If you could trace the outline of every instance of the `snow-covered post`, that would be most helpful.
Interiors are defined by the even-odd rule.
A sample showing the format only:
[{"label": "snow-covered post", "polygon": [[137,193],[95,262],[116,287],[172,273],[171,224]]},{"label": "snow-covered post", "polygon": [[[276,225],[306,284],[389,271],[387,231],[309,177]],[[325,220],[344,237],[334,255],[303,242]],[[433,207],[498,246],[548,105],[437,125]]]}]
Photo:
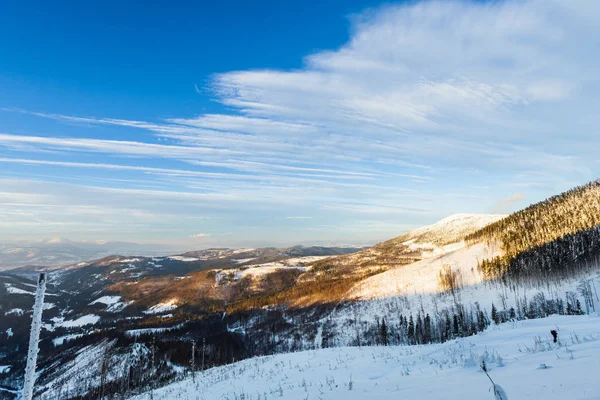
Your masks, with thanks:
[{"label": "snow-covered post", "polygon": [[35,374],[37,358],[39,349],[38,344],[41,327],[44,298],[46,287],[46,273],[41,273],[39,277],[35,298],[30,336],[29,346],[27,360],[22,397],[23,400],[31,400],[33,396],[33,392],[35,380]]}]

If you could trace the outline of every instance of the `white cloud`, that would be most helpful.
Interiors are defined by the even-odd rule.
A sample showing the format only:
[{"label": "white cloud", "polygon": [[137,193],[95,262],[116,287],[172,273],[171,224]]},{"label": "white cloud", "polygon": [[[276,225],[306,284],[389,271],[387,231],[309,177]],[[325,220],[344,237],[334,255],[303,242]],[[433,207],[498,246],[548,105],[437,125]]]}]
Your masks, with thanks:
[{"label": "white cloud", "polygon": [[515,211],[515,207],[525,199],[525,194],[520,192],[512,195],[506,198],[498,200],[492,208],[490,212],[495,213],[503,214],[513,212]]},{"label": "white cloud", "polygon": [[543,101],[556,101],[561,100],[567,97],[573,89],[570,85],[560,81],[537,81],[531,83],[527,88],[526,93],[533,99]]},{"label": "white cloud", "polygon": [[204,238],[212,236],[211,234],[205,233],[197,233],[199,234],[195,234],[188,236],[191,238],[197,239]]}]

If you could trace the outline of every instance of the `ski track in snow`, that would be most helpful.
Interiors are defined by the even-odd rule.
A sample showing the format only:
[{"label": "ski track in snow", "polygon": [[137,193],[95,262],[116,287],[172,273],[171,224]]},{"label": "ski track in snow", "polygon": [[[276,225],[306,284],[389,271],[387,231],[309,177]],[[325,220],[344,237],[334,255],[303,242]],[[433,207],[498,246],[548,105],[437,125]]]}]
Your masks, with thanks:
[{"label": "ski track in snow", "polygon": [[[547,318],[515,322],[492,327],[478,335],[438,344],[411,346],[333,348],[253,358],[226,366],[214,368],[198,374],[194,384],[190,378],[154,391],[154,399],[169,400],[173,399],[224,400],[244,399],[251,400],[281,398],[295,400],[313,399],[332,400],[348,400],[371,399],[386,400],[409,399],[439,399],[476,400],[493,398],[492,384],[478,366],[485,359],[491,378],[506,391],[509,399],[579,400],[600,398],[600,382],[597,378],[597,369],[600,358],[600,316],[587,316],[552,316]],[[560,344],[553,344],[549,330],[558,328]],[[148,399],[148,393],[133,398],[137,400]],[[536,346],[535,341],[539,336],[541,343]],[[548,368],[539,368],[544,363]]]}]

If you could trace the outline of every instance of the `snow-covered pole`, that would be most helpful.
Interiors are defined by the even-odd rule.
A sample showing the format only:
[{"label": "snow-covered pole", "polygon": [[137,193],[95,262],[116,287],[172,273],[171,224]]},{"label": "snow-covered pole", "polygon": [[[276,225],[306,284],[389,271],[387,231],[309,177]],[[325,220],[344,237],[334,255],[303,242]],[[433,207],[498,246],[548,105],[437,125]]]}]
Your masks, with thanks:
[{"label": "snow-covered pole", "polygon": [[37,359],[39,349],[38,345],[41,326],[44,298],[46,287],[46,273],[40,273],[35,298],[30,336],[29,346],[25,373],[24,384],[22,392],[22,400],[31,400],[33,396],[33,392],[35,380],[35,375]]}]

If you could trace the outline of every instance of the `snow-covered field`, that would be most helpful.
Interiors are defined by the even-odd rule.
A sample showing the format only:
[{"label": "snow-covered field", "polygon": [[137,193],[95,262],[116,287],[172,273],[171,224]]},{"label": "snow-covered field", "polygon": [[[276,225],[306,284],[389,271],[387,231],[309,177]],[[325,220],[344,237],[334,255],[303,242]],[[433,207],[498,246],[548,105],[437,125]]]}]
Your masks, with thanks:
[{"label": "snow-covered field", "polygon": [[8,283],[5,283],[5,286],[8,293],[17,294],[35,295],[35,293],[18,288],[15,287]]},{"label": "snow-covered field", "polygon": [[83,337],[83,334],[69,334],[71,335],[66,335],[56,338],[52,340],[54,347],[62,345],[66,342],[82,337]]},{"label": "snow-covered field", "polygon": [[[190,378],[154,391],[153,399],[235,400],[263,400],[277,398],[305,400],[310,399],[334,400],[373,399],[383,400],[412,399],[444,399],[471,400],[494,399],[491,383],[478,366],[484,359],[492,379],[506,390],[509,399],[582,400],[600,399],[600,381],[596,375],[600,362],[600,315],[587,316],[553,316],[542,319],[522,321],[493,326],[478,335],[444,343],[418,346],[334,348],[255,358],[197,373],[195,382]],[[553,344],[550,332],[553,328],[558,331],[559,343]],[[148,393],[134,398],[140,400],[148,398]]]},{"label": "snow-covered field", "polygon": [[99,316],[92,314],[88,314],[90,315],[85,315],[78,318],[74,320],[60,321],[55,323],[55,326],[67,328],[80,327],[88,325],[94,325],[100,320]]},{"label": "snow-covered field", "polygon": [[[331,257],[332,256],[307,256],[303,257],[296,257],[278,261],[258,264],[248,264],[238,268],[231,268],[217,271],[215,278],[215,284],[222,285],[231,282],[238,282],[242,279],[248,277],[255,279],[259,279],[283,269],[295,269],[304,271],[308,269],[308,264]],[[256,258],[249,258],[245,259],[232,260],[232,264],[240,264],[252,261]]]},{"label": "snow-covered field", "polygon": [[199,258],[192,257],[178,256],[170,256],[166,258],[173,260],[185,262],[191,262],[198,261],[201,259]]},{"label": "snow-covered field", "polygon": [[453,214],[431,225],[416,229],[409,232],[405,237],[417,243],[437,242],[437,244],[441,244],[457,242],[463,239],[466,235],[484,227],[507,216],[500,214]]},{"label": "snow-covered field", "polygon": [[143,312],[146,314],[155,314],[162,313],[174,310],[179,306],[177,305],[179,300],[175,298],[169,300],[155,305],[149,308],[149,309]]},{"label": "snow-covered field", "polygon": [[127,306],[127,303],[121,302],[121,296],[103,296],[89,303],[89,305],[99,304],[104,304],[107,306],[106,310],[110,312],[116,312],[120,311]]},{"label": "snow-covered field", "polygon": [[19,315],[19,316],[24,314],[24,310],[19,308],[16,308],[12,309],[8,310],[10,311],[5,312],[5,315],[13,314],[15,315]]},{"label": "snow-covered field", "polygon": [[145,328],[141,329],[129,330],[125,332],[126,335],[132,337],[136,337],[142,335],[147,335],[151,334],[162,333],[176,330],[181,328],[184,324],[182,323],[171,327],[151,328]]}]

